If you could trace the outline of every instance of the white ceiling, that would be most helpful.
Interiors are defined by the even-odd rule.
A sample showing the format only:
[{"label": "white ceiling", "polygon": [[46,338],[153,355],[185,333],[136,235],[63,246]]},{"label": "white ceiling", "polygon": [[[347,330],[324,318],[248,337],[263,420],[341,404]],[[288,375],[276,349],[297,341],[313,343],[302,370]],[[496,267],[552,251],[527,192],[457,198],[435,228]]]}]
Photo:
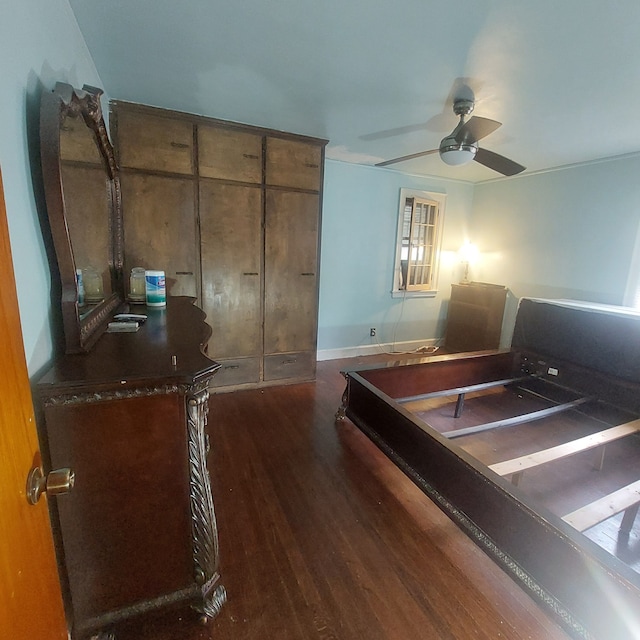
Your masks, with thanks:
[{"label": "white ceiling", "polygon": [[[451,109],[452,93],[464,84],[476,94],[476,115],[499,120],[504,126],[480,142],[480,146],[508,157],[534,171],[640,151],[640,120],[635,112],[640,102],[640,1],[631,0],[349,0],[69,0],[109,97],[330,139],[326,157],[366,164],[433,148],[458,122]],[[455,168],[446,166],[436,154],[392,166],[405,172],[480,181],[500,176],[477,163]]]}]

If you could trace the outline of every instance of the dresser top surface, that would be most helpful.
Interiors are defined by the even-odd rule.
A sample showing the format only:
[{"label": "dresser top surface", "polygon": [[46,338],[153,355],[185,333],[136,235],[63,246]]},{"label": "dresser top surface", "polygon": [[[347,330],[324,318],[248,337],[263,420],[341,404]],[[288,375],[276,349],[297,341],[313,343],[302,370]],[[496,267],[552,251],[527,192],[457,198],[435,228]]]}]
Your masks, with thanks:
[{"label": "dresser top surface", "polygon": [[135,333],[104,333],[88,353],[60,356],[38,382],[41,393],[46,394],[58,389],[71,387],[114,386],[124,387],[142,383],[147,384],[190,383],[211,376],[220,366],[204,354],[202,348],[209,338],[211,331],[205,320],[205,314],[193,304],[194,299],[185,297],[167,297],[167,306],[158,308],[136,305],[131,307],[131,313],[146,314],[148,318]]}]

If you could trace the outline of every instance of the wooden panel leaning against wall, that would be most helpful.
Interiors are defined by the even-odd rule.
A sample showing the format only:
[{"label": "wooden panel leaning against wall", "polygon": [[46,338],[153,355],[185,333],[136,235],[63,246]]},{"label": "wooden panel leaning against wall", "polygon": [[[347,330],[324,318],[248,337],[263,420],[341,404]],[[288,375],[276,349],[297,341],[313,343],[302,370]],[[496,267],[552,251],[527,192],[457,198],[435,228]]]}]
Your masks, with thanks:
[{"label": "wooden panel leaning against wall", "polygon": [[321,210],[325,140],[117,101],[112,103],[111,123],[121,170],[125,235],[125,269],[137,266],[166,270],[168,294],[195,296],[213,330],[207,353],[222,365],[211,386],[220,391],[314,379],[316,362],[320,214]]}]

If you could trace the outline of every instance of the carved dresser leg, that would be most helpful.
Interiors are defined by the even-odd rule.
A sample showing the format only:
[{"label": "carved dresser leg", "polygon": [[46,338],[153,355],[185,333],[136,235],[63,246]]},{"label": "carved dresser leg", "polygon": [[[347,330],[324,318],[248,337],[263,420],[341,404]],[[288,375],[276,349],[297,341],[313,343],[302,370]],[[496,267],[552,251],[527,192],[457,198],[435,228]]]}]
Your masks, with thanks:
[{"label": "carved dresser leg", "polygon": [[203,619],[211,619],[218,615],[222,606],[226,601],[226,590],[220,583],[220,576],[218,572],[219,556],[217,527],[207,462],[209,443],[206,431],[209,393],[206,382],[201,385],[188,389],[186,395],[190,474],[190,496],[192,520],[192,538],[195,582],[200,588],[202,599],[193,605],[194,609],[203,614]]}]

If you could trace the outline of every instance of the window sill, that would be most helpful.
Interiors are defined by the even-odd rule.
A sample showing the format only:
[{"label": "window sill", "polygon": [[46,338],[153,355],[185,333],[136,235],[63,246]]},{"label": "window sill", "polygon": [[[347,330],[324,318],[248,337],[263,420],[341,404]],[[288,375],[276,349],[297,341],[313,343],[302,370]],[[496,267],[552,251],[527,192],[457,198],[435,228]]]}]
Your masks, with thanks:
[{"label": "window sill", "polygon": [[438,290],[411,291],[397,290],[393,290],[391,293],[392,298],[432,298],[437,296]]}]

